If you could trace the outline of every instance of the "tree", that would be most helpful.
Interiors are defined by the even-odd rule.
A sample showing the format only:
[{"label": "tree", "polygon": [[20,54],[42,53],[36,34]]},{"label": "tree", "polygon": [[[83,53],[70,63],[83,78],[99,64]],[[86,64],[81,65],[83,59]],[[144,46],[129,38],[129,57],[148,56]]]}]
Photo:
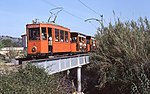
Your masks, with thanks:
[{"label": "tree", "polygon": [[4,39],[1,41],[4,46],[5,47],[9,47],[13,46],[13,44],[12,40],[8,39]]},{"label": "tree", "polygon": [[0,40],[0,49],[4,47],[4,45]]},{"label": "tree", "polygon": [[14,42],[10,39],[4,39],[0,42],[5,46],[3,47],[20,47],[21,45],[21,43],[19,42]]},{"label": "tree", "polygon": [[122,23],[118,18],[118,21],[113,26],[110,22],[109,26],[104,28],[97,32],[96,37],[97,43],[97,47],[96,51],[91,54],[91,64],[87,69],[86,75],[88,76],[87,82],[91,82],[87,86],[87,92],[91,94],[90,89],[93,89],[92,94],[93,92],[94,91],[99,92],[102,94],[130,94],[128,93],[135,94],[149,94],[150,92],[150,69],[148,65],[150,65],[150,25],[146,17],[143,21],[143,18],[139,18],[138,22],[133,21]]}]

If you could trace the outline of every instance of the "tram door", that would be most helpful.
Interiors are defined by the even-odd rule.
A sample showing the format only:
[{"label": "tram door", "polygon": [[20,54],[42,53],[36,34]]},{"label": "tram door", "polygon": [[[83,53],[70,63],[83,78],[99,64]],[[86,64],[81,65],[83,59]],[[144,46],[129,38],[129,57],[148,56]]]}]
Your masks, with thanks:
[{"label": "tram door", "polygon": [[48,50],[50,55],[52,55],[52,28],[48,28]]}]

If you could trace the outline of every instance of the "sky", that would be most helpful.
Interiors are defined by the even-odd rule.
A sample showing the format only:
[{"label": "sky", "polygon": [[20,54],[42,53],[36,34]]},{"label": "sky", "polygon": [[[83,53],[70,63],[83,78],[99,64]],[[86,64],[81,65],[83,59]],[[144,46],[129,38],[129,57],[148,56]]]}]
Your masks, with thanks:
[{"label": "sky", "polygon": [[[150,20],[150,11],[149,13],[150,7],[149,8],[150,1],[148,0],[1,0],[0,3],[0,35],[6,35],[14,37],[21,37],[21,35],[25,33],[26,29],[26,24],[30,24],[35,18],[39,19],[39,21],[43,22],[47,22],[50,15],[50,10],[57,7],[63,7],[63,11],[61,11],[58,15],[55,23],[71,29],[71,31],[77,31],[81,33],[94,36],[96,33],[97,28],[101,25],[99,23],[93,20],[92,19],[90,24],[89,21],[85,22],[86,19],[94,18],[99,19],[101,19],[100,15],[103,15],[104,23],[105,26],[107,26],[109,22],[113,22],[115,18],[119,18],[123,21],[133,20],[137,20],[140,17],[146,17]],[[81,3],[83,3],[88,7],[86,7]],[[113,12],[114,10],[115,14],[114,16]],[[55,13],[56,11],[57,10],[53,11]]]}]

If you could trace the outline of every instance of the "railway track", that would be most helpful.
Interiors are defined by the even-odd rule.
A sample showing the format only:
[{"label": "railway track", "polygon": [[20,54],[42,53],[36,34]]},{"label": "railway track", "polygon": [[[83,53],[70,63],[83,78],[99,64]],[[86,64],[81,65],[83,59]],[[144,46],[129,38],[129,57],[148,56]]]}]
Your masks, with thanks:
[{"label": "railway track", "polygon": [[72,58],[76,57],[90,55],[88,54],[78,54],[69,56],[64,55],[50,56],[47,58],[26,58],[28,57],[22,58],[16,58],[17,62],[18,60],[19,65],[23,63],[21,62],[36,62],[49,61],[57,60],[62,59]]}]

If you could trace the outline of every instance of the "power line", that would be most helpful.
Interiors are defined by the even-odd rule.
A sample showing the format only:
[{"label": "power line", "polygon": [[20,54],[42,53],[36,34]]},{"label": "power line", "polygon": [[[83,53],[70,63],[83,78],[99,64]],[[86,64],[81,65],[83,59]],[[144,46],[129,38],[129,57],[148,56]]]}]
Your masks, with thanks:
[{"label": "power line", "polygon": [[[73,14],[68,11],[63,9],[62,11],[74,17],[83,21],[84,23],[85,21],[84,22],[85,19],[84,18],[77,16]],[[46,0],[40,0],[43,1],[45,3],[50,5],[54,7],[58,7],[57,6],[53,4]],[[96,30],[97,28],[92,22],[89,22]]]},{"label": "power line", "polygon": [[[68,11],[63,9],[63,13],[64,12],[70,15],[83,21],[84,21],[84,19],[71,13]],[[46,0],[40,0],[43,1],[45,3],[50,5],[54,7],[58,7],[57,6],[53,4]]]},{"label": "power line", "polygon": [[100,15],[102,14],[100,14],[88,6],[80,0],[78,0],[79,2],[87,8],[95,13],[95,14]]},{"label": "power line", "polygon": [[[101,24],[103,24],[103,16],[104,15],[100,14],[88,6],[80,0],[78,0],[80,3],[90,10],[93,11],[93,12],[101,17],[101,20],[97,20],[99,19],[95,20],[97,21]],[[89,23],[93,24],[90,22],[89,22]],[[85,21],[86,23],[86,20]]]},{"label": "power line", "polygon": [[49,4],[54,7],[58,7],[57,6],[53,4],[46,0],[40,0],[43,1],[45,3]]},{"label": "power line", "polygon": [[71,13],[65,10],[63,10],[64,12],[68,14],[81,20],[84,21],[84,19]]}]

